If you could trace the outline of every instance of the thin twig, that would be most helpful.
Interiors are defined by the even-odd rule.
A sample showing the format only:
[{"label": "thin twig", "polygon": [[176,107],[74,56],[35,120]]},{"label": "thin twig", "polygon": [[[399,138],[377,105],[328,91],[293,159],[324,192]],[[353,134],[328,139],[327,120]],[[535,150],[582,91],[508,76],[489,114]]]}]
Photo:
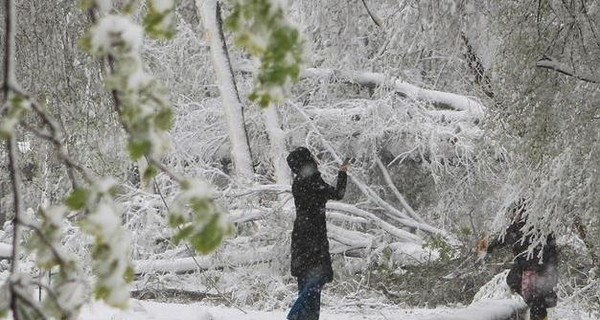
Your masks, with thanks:
[{"label": "thin twig", "polygon": [[382,27],[382,23],[380,18],[378,17],[371,11],[366,2],[366,0],[362,0],[362,2],[369,16],[372,20],[378,27]]},{"label": "thin twig", "polygon": [[582,81],[587,82],[598,84],[600,83],[600,80],[588,75],[584,75],[576,74],[574,70],[571,68],[558,61],[552,57],[544,56],[536,62],[536,67],[553,70],[557,72],[574,78]]}]

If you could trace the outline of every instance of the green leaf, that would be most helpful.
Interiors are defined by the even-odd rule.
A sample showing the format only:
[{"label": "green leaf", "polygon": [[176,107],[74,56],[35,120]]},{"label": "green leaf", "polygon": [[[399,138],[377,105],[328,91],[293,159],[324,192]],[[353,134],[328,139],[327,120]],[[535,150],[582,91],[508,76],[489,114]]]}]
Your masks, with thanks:
[{"label": "green leaf", "polygon": [[156,39],[163,40],[167,40],[172,38],[175,34],[175,26],[173,22],[169,23],[166,26],[164,23],[165,20],[170,19],[174,20],[172,16],[173,14],[173,9],[170,9],[163,12],[158,12],[154,7],[152,2],[150,2],[150,8],[143,21],[144,28],[148,35]]},{"label": "green leaf", "polygon": [[95,296],[98,300],[102,300],[106,298],[110,295],[110,289],[105,286],[97,286],[95,289]]},{"label": "green leaf", "polygon": [[145,169],[143,175],[143,179],[144,181],[148,181],[152,179],[157,175],[159,171],[157,167],[156,166],[151,164]]},{"label": "green leaf", "polygon": [[174,116],[172,110],[165,108],[160,111],[155,117],[155,122],[158,129],[166,131],[171,129],[171,128],[173,124],[173,120]]},{"label": "green leaf", "polygon": [[273,0],[233,0],[233,7],[232,12],[225,22],[226,27],[234,33],[235,43],[253,56],[257,57],[261,62],[254,89],[248,98],[262,108],[266,108],[272,103],[280,101],[289,90],[289,84],[298,80],[303,56],[302,40],[299,31],[289,25],[281,8],[273,6]]},{"label": "green leaf", "polygon": [[135,271],[133,267],[129,266],[128,266],[125,272],[124,277],[125,281],[129,283],[135,280]]},{"label": "green leaf", "polygon": [[194,235],[191,240],[191,243],[194,248],[203,254],[207,254],[211,252],[217,248],[220,244],[225,236],[225,232],[221,228],[219,222],[219,215],[214,215],[209,223],[202,230],[202,231]]},{"label": "green leaf", "polygon": [[193,231],[193,227],[192,226],[188,226],[184,228],[182,228],[180,229],[173,239],[174,243],[177,244],[181,242],[183,240],[185,240],[189,238]]},{"label": "green leaf", "polygon": [[175,228],[185,223],[185,219],[183,216],[176,214],[170,214],[168,219],[169,221],[169,225],[173,228]]},{"label": "green leaf", "polygon": [[74,210],[80,210],[84,209],[87,205],[87,203],[89,192],[87,189],[82,188],[78,188],[73,191],[65,201],[65,204],[70,208]]},{"label": "green leaf", "polygon": [[83,0],[81,3],[81,9],[84,11],[86,11],[93,8],[95,5],[95,1],[93,0]]},{"label": "green leaf", "polygon": [[130,140],[128,147],[129,152],[132,159],[133,160],[137,160],[139,159],[143,156],[150,153],[152,146],[152,144],[147,140]]},{"label": "green leaf", "polygon": [[212,208],[211,201],[213,200],[202,198],[194,198],[190,200],[190,206],[192,210],[195,214],[195,218],[199,220],[204,220],[207,216],[211,214],[213,210],[211,210]]}]

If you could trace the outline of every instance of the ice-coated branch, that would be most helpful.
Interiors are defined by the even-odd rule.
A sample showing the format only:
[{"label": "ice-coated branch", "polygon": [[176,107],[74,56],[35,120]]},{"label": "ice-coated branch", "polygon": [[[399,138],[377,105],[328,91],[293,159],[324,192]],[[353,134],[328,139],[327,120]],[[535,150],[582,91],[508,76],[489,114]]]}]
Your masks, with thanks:
[{"label": "ice-coated branch", "polygon": [[[18,266],[20,249],[21,235],[22,201],[20,181],[16,143],[16,139],[13,133],[8,139],[7,142],[9,169],[9,174],[11,182],[13,197],[13,231],[12,240],[11,263],[10,271],[13,276],[19,272]],[[16,320],[20,318],[18,311],[18,305],[17,301],[18,297],[17,290],[17,283],[10,281],[11,301],[11,309]]]},{"label": "ice-coated branch", "polygon": [[543,57],[536,62],[536,67],[553,70],[555,71],[582,81],[593,83],[600,83],[600,79],[597,78],[591,75],[587,75],[577,74],[574,69],[567,65],[557,60],[556,58],[544,55]]}]

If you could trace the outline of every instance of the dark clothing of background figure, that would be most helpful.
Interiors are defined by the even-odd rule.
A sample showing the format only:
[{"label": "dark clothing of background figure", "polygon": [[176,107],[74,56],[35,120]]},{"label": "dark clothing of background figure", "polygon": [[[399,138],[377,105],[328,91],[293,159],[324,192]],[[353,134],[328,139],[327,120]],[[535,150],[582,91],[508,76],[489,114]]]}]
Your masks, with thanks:
[{"label": "dark clothing of background figure", "polygon": [[337,183],[335,188],[322,180],[320,172],[316,171],[309,176],[296,175],[292,187],[292,192],[296,209],[296,216],[292,233],[291,258],[291,274],[296,277],[304,277],[308,272],[321,271],[325,276],[325,281],[330,282],[333,278],[326,225],[325,205],[328,200],[341,200],[345,193],[347,174],[341,170],[338,174]]},{"label": "dark clothing of background figure", "polygon": [[336,188],[323,181],[316,162],[307,148],[299,147],[290,153],[286,160],[295,176],[292,186],[292,191],[296,209],[296,218],[293,225],[291,248],[291,274],[298,279],[298,297],[287,316],[287,320],[318,320],[320,312],[320,299],[322,287],[333,279],[333,274],[326,225],[325,206],[327,201],[333,199],[340,200],[344,197],[347,179],[346,168],[343,164],[338,174]]},{"label": "dark clothing of background figure", "polygon": [[[495,238],[489,245],[487,250],[490,254],[495,248],[505,246],[511,246],[514,257],[513,264],[507,276],[507,283],[510,288],[524,297],[525,301],[530,306],[532,319],[544,319],[547,313],[546,308],[555,307],[557,298],[553,288],[556,286],[558,278],[558,252],[554,234],[547,235],[545,246],[539,245],[534,248],[532,256],[528,258],[528,250],[529,246],[532,242],[532,235],[524,236],[523,229],[526,223],[526,219],[519,214],[508,228],[505,237],[502,239]],[[524,294],[522,286],[524,272],[533,272],[535,280],[535,289],[532,295]],[[541,262],[539,255],[542,251],[542,258]],[[526,283],[531,279],[525,279]]]}]

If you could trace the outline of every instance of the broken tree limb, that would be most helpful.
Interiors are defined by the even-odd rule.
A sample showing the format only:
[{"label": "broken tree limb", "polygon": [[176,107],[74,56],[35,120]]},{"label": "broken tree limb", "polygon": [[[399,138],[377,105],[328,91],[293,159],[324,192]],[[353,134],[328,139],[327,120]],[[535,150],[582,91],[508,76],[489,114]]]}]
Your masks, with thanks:
[{"label": "broken tree limb", "polygon": [[425,222],[421,216],[417,213],[414,210],[408,203],[404,197],[399,191],[394,184],[390,175],[388,171],[379,158],[380,157],[376,157],[375,161],[381,172],[384,177],[384,179],[396,197],[408,214],[411,217],[417,221],[423,223]]},{"label": "broken tree limb", "polygon": [[339,202],[334,201],[330,201],[326,204],[326,208],[332,210],[336,210],[349,213],[357,216],[365,218],[379,226],[383,230],[396,237],[400,240],[409,242],[422,243],[424,239],[414,234],[398,228],[371,213],[358,208],[355,206]]},{"label": "broken tree limb", "polygon": [[230,266],[236,266],[249,265],[271,261],[275,256],[273,246],[267,246],[254,250],[238,251],[221,255],[220,257],[215,255],[207,256],[199,256],[179,258],[175,258],[160,260],[139,260],[134,262],[136,270],[136,274],[153,273],[182,273],[212,269],[224,268]]},{"label": "broken tree limb", "polygon": [[[443,230],[436,228],[425,223],[421,223],[416,221],[403,212],[397,209],[383,199],[374,191],[363,182],[357,176],[349,174],[350,180],[354,183],[365,196],[384,209],[384,213],[394,220],[408,227],[432,234],[439,235],[451,244],[459,244],[458,240],[451,234]],[[295,104],[291,105],[303,116],[313,129],[315,133],[320,137],[324,146],[337,162],[341,164],[342,160],[333,147],[322,135],[310,117],[300,108]],[[421,241],[423,240],[420,237],[413,235]]]},{"label": "broken tree limb", "polygon": [[[400,95],[418,101],[426,101],[431,103],[441,109],[449,109],[468,112],[471,116],[477,119],[482,119],[486,109],[486,107],[473,98],[458,94],[421,88],[406,82],[397,77],[389,76],[382,73],[377,73],[361,71],[349,71],[320,68],[307,68],[302,70],[300,75],[301,79],[314,79],[326,81],[339,81],[362,86],[369,89],[382,88],[388,88]],[[234,67],[236,72],[249,73],[253,73],[257,68],[249,62],[243,61],[238,61]]]},{"label": "broken tree limb", "polygon": [[[178,274],[202,271],[213,269],[219,269],[252,265],[263,263],[268,263],[281,258],[281,254],[278,251],[281,246],[286,244],[281,244],[274,245],[270,245],[252,250],[229,252],[225,254],[205,256],[193,256],[177,258],[144,260],[140,260],[134,261],[136,275],[151,273],[174,273]],[[330,248],[331,255],[343,254],[352,250],[370,248],[370,242],[351,240],[352,246],[344,244]],[[344,241],[348,240],[346,236],[336,233],[337,239]]]},{"label": "broken tree limb", "polygon": [[421,88],[417,86],[410,84],[398,78],[390,77],[382,73],[346,71],[318,68],[307,68],[301,72],[301,78],[313,78],[325,80],[337,80],[356,84],[370,88],[375,88],[379,87],[388,88],[405,97],[415,100],[424,100],[447,109],[470,112],[475,117],[480,118],[484,116],[485,107],[478,102],[471,98],[457,94]]}]

